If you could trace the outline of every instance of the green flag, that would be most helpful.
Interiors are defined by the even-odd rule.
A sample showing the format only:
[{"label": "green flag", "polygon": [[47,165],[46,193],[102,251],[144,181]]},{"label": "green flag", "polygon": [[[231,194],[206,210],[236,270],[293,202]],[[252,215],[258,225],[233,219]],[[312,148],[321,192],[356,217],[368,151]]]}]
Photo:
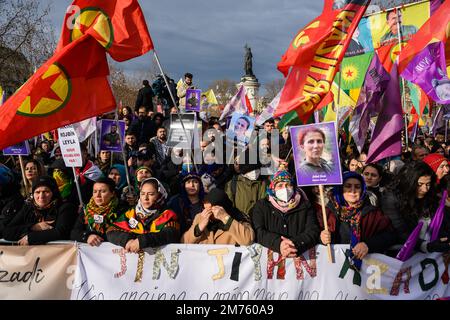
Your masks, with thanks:
[{"label": "green flag", "polygon": [[[367,52],[367,53],[360,55],[349,57],[344,58],[341,65],[342,76],[340,80],[340,85],[342,90],[347,90],[361,88],[363,84],[368,67],[372,59],[374,52]],[[335,81],[341,76],[339,72],[335,77]]]}]

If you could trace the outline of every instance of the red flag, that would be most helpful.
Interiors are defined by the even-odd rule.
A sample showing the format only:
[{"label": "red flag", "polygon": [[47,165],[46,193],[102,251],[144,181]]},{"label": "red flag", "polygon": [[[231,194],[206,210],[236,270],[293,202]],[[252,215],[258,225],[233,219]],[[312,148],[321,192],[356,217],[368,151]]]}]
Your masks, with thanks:
[{"label": "red flag", "polygon": [[450,35],[450,1],[446,0],[439,8],[412,37],[407,44],[405,48],[403,48],[399,58],[399,68],[398,66],[399,73],[402,73],[412,59],[426,47],[429,43],[439,41],[446,43],[445,53],[447,66],[450,64],[450,45],[447,41],[447,39]]},{"label": "red flag", "polygon": [[0,149],[12,145],[39,134],[100,114],[111,111],[115,108],[115,100],[108,81],[109,70],[104,49],[98,42],[89,35],[85,35],[62,49],[38,69],[34,75],[11,97],[4,104],[0,109]]},{"label": "red flag", "polygon": [[245,94],[245,102],[249,113],[252,113],[253,111],[253,109],[250,101],[247,94]]},{"label": "red flag", "polygon": [[304,123],[311,115],[324,98],[328,95],[327,100],[331,102],[332,98],[329,94],[332,83],[338,67],[350,42],[352,35],[371,0],[352,0],[341,8],[332,7],[337,4],[332,0],[326,0],[324,9],[321,15],[314,20],[302,30],[296,36],[278,64],[278,68],[285,76],[289,73],[284,87],[281,94],[280,102],[275,112],[274,116],[281,116],[295,109]]},{"label": "red flag", "polygon": [[142,55],[146,53],[154,48],[145,20],[144,16],[137,0],[74,0],[64,18],[61,36],[57,48],[57,52],[73,41],[79,38],[84,34],[90,34],[102,44],[114,60],[119,61],[124,61]]}]

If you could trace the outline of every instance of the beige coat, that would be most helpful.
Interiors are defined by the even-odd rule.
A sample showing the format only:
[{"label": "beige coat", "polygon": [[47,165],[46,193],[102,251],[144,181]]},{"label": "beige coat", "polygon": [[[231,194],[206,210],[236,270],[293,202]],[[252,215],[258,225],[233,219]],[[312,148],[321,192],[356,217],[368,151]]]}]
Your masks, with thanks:
[{"label": "beige coat", "polygon": [[222,230],[218,230],[214,233],[206,228],[203,232],[200,237],[195,237],[194,232],[195,226],[199,224],[201,218],[201,214],[197,214],[194,219],[192,225],[189,230],[185,232],[181,239],[181,243],[198,244],[223,244],[236,245],[236,244],[245,246],[250,245],[254,242],[255,235],[253,230],[250,224],[246,222],[239,222],[234,219],[231,223],[230,228],[226,231]]},{"label": "beige coat", "polygon": [[179,106],[183,109],[185,108],[186,104],[186,93],[187,89],[191,88],[195,88],[195,87],[192,83],[190,86],[183,81],[177,88],[177,95],[179,99]]}]

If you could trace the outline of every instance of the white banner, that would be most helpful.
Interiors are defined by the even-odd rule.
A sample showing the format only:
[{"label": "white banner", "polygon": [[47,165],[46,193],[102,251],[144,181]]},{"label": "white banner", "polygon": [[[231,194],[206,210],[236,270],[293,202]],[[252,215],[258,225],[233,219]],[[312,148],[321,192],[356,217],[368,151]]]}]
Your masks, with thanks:
[{"label": "white banner", "polygon": [[301,258],[279,260],[279,255],[256,244],[249,247],[240,247],[216,245],[170,245],[160,249],[146,251],[140,254],[128,254],[121,248],[105,242],[100,247],[91,247],[83,244],[79,245],[79,264],[72,292],[72,299],[84,300],[91,299],[156,300],[249,300],[316,300],[320,299],[339,300],[374,299],[432,299],[449,296],[448,275],[449,255],[433,254],[427,255],[417,254],[408,261],[403,263],[393,258],[378,254],[369,255],[364,261],[360,273],[349,268],[344,252],[349,247],[345,245],[333,245],[335,263],[329,263],[327,259],[326,248],[321,246],[304,253]]},{"label": "white banner", "polygon": [[58,129],[59,140],[59,144],[64,161],[67,167],[82,167],[82,159],[80,146],[78,138],[74,128],[70,126],[65,127]]},{"label": "white banner", "polygon": [[69,299],[71,294],[71,286],[76,270],[77,252],[75,244],[67,245],[16,246],[0,246],[0,299],[19,299],[23,300],[42,299]]}]

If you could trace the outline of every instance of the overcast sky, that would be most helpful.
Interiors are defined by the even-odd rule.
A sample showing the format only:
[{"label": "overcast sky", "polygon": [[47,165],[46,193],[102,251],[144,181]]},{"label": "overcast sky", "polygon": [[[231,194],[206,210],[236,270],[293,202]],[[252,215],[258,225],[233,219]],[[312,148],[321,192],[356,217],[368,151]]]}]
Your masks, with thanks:
[{"label": "overcast sky", "polygon": [[[243,74],[244,44],[249,43],[253,54],[253,70],[262,85],[275,79],[281,78],[282,74],[277,71],[276,65],[298,30],[320,14],[323,4],[321,0],[152,0],[140,0],[151,36],[164,69],[176,82],[186,71],[194,74],[194,84],[205,90],[212,81],[226,78],[238,82]],[[43,5],[51,2],[52,6],[50,17],[58,37],[66,8],[71,4],[72,0],[41,0]],[[151,52],[143,56],[118,65],[127,72],[133,72],[151,67],[153,63],[153,56]]]}]

